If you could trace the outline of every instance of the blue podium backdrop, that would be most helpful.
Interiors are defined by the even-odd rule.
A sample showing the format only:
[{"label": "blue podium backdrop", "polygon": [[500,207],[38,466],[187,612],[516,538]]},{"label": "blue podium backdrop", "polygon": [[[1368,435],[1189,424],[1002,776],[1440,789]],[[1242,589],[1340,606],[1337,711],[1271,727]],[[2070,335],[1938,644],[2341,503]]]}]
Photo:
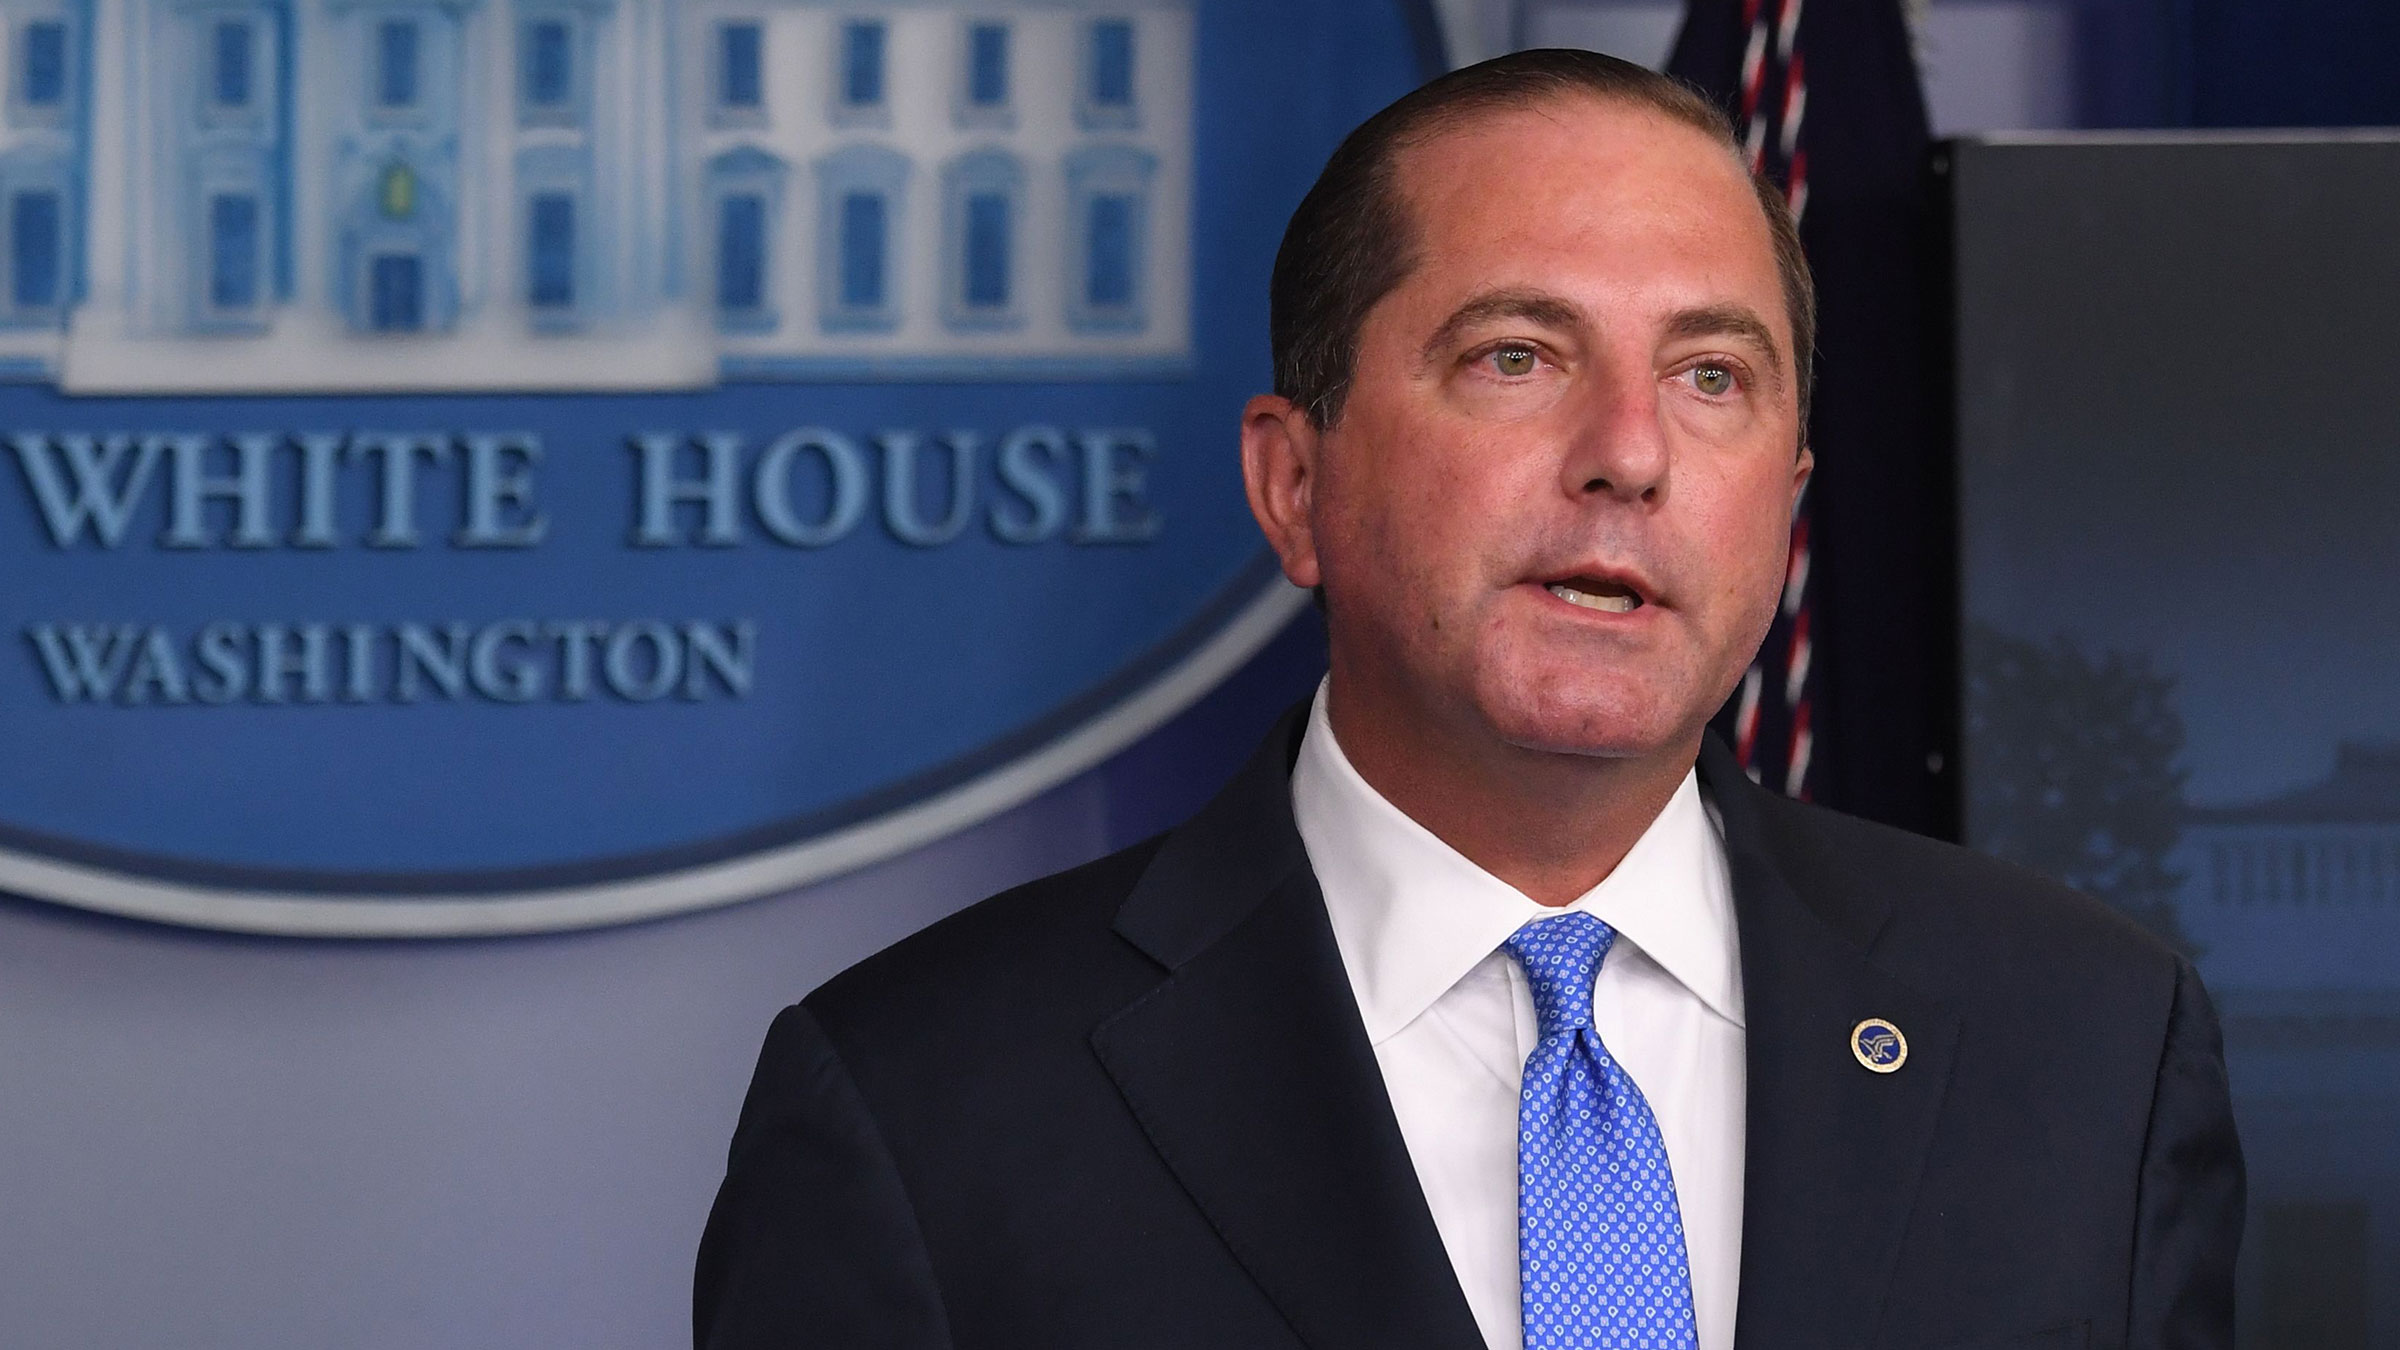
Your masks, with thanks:
[{"label": "blue podium backdrop", "polygon": [[127,915],[232,929],[327,935],[435,935],[549,930],[656,916],[777,891],[917,846],[1062,783],[1166,720],[1278,632],[1298,608],[1244,510],[1233,438],[1242,398],[1266,386],[1266,276],[1284,219],[1341,133],[1438,66],[1430,16],[1397,2],[1288,6],[1257,0],[845,5],[658,0],[502,5],[11,1],[0,203],[0,559],[11,651],[0,677],[0,889]]}]

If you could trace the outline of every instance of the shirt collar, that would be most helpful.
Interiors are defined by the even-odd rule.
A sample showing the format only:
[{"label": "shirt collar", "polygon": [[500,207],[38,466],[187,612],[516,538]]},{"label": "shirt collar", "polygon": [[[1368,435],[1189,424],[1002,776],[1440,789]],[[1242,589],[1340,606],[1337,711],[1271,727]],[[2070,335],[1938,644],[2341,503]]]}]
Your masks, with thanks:
[{"label": "shirt collar", "polygon": [[[1395,807],[1357,773],[1335,739],[1326,714],[1326,686],[1320,685],[1291,779],[1294,814],[1372,1042],[1379,1044],[1414,1021],[1527,921],[1561,912],[1537,903],[1476,865]],[[1611,874],[1567,908],[1586,910],[1607,923],[1719,1015],[1739,1027],[1744,1017],[1729,875],[1721,835],[1702,799],[1696,774],[1687,774],[1669,802]]]}]

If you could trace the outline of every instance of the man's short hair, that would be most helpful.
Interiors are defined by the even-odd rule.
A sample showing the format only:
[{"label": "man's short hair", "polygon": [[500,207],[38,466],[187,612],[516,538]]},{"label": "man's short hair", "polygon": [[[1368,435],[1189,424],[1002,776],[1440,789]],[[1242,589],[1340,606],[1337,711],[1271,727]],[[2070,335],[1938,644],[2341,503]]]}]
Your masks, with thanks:
[{"label": "man's short hair", "polygon": [[[1478,115],[1580,94],[1644,107],[1720,140],[1739,160],[1741,149],[1726,115],[1703,95],[1670,77],[1604,54],[1569,49],[1536,49],[1512,53],[1442,75],[1381,110],[1344,138],[1291,218],[1275,261],[1269,290],[1274,391],[1298,406],[1318,428],[1329,428],[1338,418],[1354,373],[1361,327],[1372,308],[1403,281],[1416,264],[1418,230],[1395,184],[1399,153]],[[1780,188],[1753,173],[1752,180],[1770,231],[1792,335],[1803,438],[1810,400],[1815,320],[1815,293],[1794,221]]]}]

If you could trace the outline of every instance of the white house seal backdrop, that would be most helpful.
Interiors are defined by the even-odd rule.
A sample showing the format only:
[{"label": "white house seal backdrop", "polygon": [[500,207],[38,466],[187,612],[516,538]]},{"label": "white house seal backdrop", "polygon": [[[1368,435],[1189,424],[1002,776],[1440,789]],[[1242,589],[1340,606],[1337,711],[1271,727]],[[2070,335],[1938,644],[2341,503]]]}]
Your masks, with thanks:
[{"label": "white house seal backdrop", "polygon": [[1201,694],[1298,610],[1245,515],[1233,442],[1241,398],[1266,385],[1266,276],[1283,220],[1343,131],[1439,66],[1431,15],[1410,4],[1196,0],[821,4],[808,0],[5,1],[6,129],[0,148],[0,599],[15,648],[0,674],[0,889],[122,914],[239,930],[371,936],[522,932],[636,919],[748,898],[883,857],[989,815],[1092,764]]}]

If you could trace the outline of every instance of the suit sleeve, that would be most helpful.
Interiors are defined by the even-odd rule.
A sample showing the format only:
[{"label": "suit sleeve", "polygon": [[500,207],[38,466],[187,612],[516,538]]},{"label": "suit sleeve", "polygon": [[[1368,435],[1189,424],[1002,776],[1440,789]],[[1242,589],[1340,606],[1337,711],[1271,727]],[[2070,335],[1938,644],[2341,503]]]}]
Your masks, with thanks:
[{"label": "suit sleeve", "polygon": [[923,1238],[894,1161],[855,1083],[813,1015],[795,1006],[778,1016],[768,1035],[731,1147],[728,1170],[706,1226],[697,1261],[694,1300],[695,1347],[702,1350],[945,1350],[950,1344],[945,1315]]},{"label": "suit sleeve", "polygon": [[2233,1272],[2245,1214],[2245,1175],[2230,1100],[2218,1020],[2195,970],[2179,957],[2174,1001],[2156,1085],[2141,1176],[2127,1345],[2134,1350],[2220,1350],[2234,1342]]}]

